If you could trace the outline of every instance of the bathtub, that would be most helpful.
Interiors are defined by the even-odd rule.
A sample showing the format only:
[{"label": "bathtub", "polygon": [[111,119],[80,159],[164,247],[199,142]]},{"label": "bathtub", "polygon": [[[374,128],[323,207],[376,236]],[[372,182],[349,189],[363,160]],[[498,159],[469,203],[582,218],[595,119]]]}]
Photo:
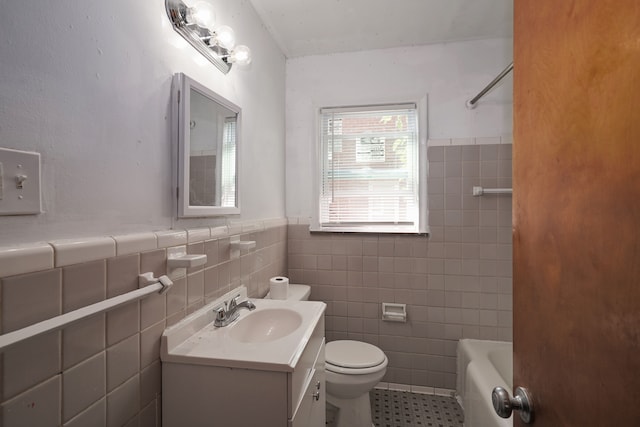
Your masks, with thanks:
[{"label": "bathtub", "polygon": [[494,411],[491,399],[492,390],[496,386],[502,386],[512,395],[513,374],[512,343],[508,342],[463,339],[458,342],[457,355],[457,392],[460,403],[464,410],[465,416],[464,427],[511,427],[513,423],[512,417],[508,419],[500,418]]}]

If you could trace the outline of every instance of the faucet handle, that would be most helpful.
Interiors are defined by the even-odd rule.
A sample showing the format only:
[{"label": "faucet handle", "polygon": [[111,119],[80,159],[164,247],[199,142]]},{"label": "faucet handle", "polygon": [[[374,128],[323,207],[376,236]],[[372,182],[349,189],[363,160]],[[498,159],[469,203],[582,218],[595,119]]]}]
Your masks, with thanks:
[{"label": "faucet handle", "polygon": [[231,311],[236,308],[237,305],[241,296],[241,294],[239,294],[229,300],[228,305],[228,311]]},{"label": "faucet handle", "polygon": [[221,305],[219,306],[214,308],[213,310],[215,314],[215,323],[218,323],[223,321],[227,319],[226,318],[227,311],[224,306],[225,305]]}]

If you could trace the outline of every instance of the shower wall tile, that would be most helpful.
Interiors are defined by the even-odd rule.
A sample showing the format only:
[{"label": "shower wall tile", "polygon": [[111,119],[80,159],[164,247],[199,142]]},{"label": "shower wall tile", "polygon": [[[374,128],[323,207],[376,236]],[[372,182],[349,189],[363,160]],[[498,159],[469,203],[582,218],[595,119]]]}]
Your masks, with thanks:
[{"label": "shower wall tile", "polygon": [[[461,158],[462,161],[477,162],[480,160],[480,147],[472,145],[467,145],[462,147]],[[428,159],[431,161],[431,157]]]},{"label": "shower wall tile", "polygon": [[[189,250],[209,255],[206,265],[188,270],[188,275],[174,278],[174,286],[165,294],[154,294],[104,313],[84,319],[63,329],[23,341],[0,354],[0,425],[59,426],[160,426],[161,391],[160,337],[166,327],[177,322],[189,313],[229,291],[231,286],[247,284],[249,297],[263,297],[269,289],[268,278],[287,273],[287,232],[286,219],[270,221],[254,221],[246,227],[242,222],[229,227],[202,228],[80,240],[88,245],[88,255],[74,249],[73,240],[48,244],[64,257],[54,264],[52,248],[50,265],[34,261],[26,271],[0,268],[0,330],[4,333],[137,289],[139,273],[152,272],[157,277],[166,273],[166,246],[189,244]],[[243,240],[256,240],[256,250],[243,252],[238,259],[230,260],[229,239],[234,232]],[[352,274],[362,274],[361,258],[351,259]],[[23,264],[35,258],[31,251],[15,251],[25,257]],[[345,245],[361,255],[360,241]],[[344,329],[364,330],[356,320]],[[339,282],[346,284],[349,276],[346,267]],[[119,248],[102,253],[103,258],[96,258],[105,247]],[[309,253],[316,262],[309,265],[317,268],[319,256]],[[3,248],[0,253],[9,253],[10,248]],[[79,263],[69,262],[76,255]],[[354,281],[363,281],[352,275]]]},{"label": "shower wall tile", "polygon": [[[462,338],[511,340],[512,316],[511,291],[511,197],[502,195],[489,195],[474,197],[471,190],[475,185],[494,186],[511,181],[511,147],[501,142],[500,138],[476,138],[469,140],[447,140],[441,144],[428,146],[429,169],[428,194],[430,236],[349,235],[309,233],[308,221],[291,220],[288,230],[289,276],[291,281],[309,284],[312,288],[311,298],[327,302],[326,325],[327,340],[346,339],[359,339],[379,345],[391,360],[384,381],[414,387],[455,388],[455,360],[457,341]],[[402,324],[381,321],[381,302],[407,303],[408,321]]]}]

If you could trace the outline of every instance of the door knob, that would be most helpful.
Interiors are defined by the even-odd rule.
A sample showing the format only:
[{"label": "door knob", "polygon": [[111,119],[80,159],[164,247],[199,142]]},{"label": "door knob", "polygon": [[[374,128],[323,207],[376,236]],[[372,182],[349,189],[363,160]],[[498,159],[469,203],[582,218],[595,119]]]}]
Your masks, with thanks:
[{"label": "door knob", "polygon": [[511,398],[508,392],[503,388],[498,386],[493,389],[492,396],[492,402],[496,413],[503,418],[509,418],[511,415],[513,410],[519,411],[520,417],[524,423],[529,424],[533,422],[534,408],[530,393],[524,387],[517,387],[515,390],[515,397]]}]

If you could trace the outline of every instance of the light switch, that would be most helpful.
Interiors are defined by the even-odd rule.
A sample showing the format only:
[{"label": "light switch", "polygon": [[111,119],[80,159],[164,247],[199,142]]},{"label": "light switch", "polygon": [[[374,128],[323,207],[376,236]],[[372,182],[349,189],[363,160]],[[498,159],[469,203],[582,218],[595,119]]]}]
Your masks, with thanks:
[{"label": "light switch", "polygon": [[4,148],[0,148],[0,215],[14,215],[37,214],[41,213],[41,199],[40,190],[41,186],[40,177],[40,154],[35,152],[29,152]]}]

